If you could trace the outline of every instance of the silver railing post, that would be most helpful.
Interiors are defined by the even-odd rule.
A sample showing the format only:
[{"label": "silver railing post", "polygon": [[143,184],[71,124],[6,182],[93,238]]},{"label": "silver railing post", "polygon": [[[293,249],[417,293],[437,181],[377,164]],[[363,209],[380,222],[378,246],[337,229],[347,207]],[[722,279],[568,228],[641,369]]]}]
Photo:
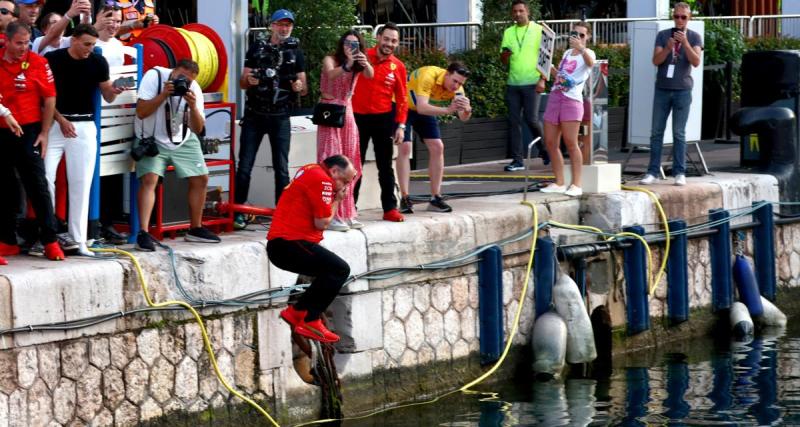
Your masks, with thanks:
[{"label": "silver railing post", "polygon": [[525,183],[524,190],[523,201],[527,201],[528,186],[529,174],[529,166],[531,162],[531,153],[533,146],[542,139],[539,135],[528,144],[527,149],[527,156],[525,164]]}]

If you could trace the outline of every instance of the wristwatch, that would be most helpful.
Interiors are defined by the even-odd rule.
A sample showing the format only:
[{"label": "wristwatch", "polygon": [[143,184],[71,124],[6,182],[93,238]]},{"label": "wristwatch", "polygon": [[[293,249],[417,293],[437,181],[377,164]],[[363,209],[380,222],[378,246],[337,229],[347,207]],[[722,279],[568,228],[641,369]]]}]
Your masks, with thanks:
[{"label": "wristwatch", "polygon": [[396,126],[400,129],[406,130],[404,129],[406,129],[406,125],[402,123],[401,123]]}]

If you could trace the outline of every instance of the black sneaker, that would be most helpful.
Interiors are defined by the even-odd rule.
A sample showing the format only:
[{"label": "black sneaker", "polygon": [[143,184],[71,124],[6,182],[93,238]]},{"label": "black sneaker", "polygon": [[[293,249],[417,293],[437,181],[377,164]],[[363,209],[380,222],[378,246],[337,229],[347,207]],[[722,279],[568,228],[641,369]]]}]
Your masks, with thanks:
[{"label": "black sneaker", "polygon": [[246,228],[247,226],[247,222],[244,214],[238,213],[234,216],[233,224],[233,228],[236,230],[242,230]]},{"label": "black sneaker", "polygon": [[447,204],[442,198],[442,197],[437,195],[431,199],[427,208],[428,211],[447,213],[448,212],[452,212],[452,207]]},{"label": "black sneaker", "polygon": [[517,171],[524,170],[525,168],[522,162],[514,161],[512,161],[512,162],[504,167],[504,170],[507,172]]},{"label": "black sneaker", "polygon": [[39,257],[44,257],[44,248],[43,244],[39,241],[36,241],[28,250],[28,255]]},{"label": "black sneaker", "polygon": [[122,245],[127,243],[129,237],[128,233],[120,232],[112,225],[110,225],[102,228],[102,238],[106,241],[112,244],[118,245]]},{"label": "black sneaker", "polygon": [[156,250],[156,244],[155,240],[152,235],[147,232],[142,230],[138,232],[135,248],[140,251],[153,252]]},{"label": "black sneaker", "polygon": [[57,240],[62,250],[63,251],[77,250],[81,245],[73,239],[71,237],[68,233],[58,233],[57,236]]},{"label": "black sneaker", "polygon": [[400,212],[404,214],[412,214],[413,212],[413,203],[410,198],[411,197],[406,196],[405,197],[401,197],[400,202]]},{"label": "black sneaker", "polygon": [[198,227],[190,229],[184,237],[184,240],[188,242],[214,243],[218,243],[222,240],[219,237],[205,227]]}]

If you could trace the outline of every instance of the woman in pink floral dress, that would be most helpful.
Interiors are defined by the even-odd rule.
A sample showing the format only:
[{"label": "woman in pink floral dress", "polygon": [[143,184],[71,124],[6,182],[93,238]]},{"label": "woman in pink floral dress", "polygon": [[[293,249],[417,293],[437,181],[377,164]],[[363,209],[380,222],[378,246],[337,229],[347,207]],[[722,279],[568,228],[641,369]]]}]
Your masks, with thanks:
[{"label": "woman in pink floral dress", "polygon": [[[361,73],[367,78],[373,78],[374,71],[363,51],[365,47],[362,36],[354,31],[348,31],[340,38],[335,54],[324,57],[321,75],[321,87],[320,102],[343,105],[347,108],[343,128],[317,126],[317,158],[319,162],[330,156],[338,154],[347,156],[352,162],[358,173],[355,183],[361,174],[361,163],[358,131],[353,114],[351,100],[354,86]],[[364,227],[356,218],[357,214],[353,194],[353,184],[347,188],[345,197],[340,204],[334,218],[328,227],[329,230],[343,231]]]}]

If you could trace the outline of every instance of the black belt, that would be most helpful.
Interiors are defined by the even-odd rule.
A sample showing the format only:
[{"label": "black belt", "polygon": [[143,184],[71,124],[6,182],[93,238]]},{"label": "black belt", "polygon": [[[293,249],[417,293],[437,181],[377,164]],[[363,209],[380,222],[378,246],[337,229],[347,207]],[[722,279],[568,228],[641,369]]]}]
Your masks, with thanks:
[{"label": "black belt", "polygon": [[78,121],[76,122],[85,121],[94,121],[94,114],[62,114],[63,117],[71,121]]}]

